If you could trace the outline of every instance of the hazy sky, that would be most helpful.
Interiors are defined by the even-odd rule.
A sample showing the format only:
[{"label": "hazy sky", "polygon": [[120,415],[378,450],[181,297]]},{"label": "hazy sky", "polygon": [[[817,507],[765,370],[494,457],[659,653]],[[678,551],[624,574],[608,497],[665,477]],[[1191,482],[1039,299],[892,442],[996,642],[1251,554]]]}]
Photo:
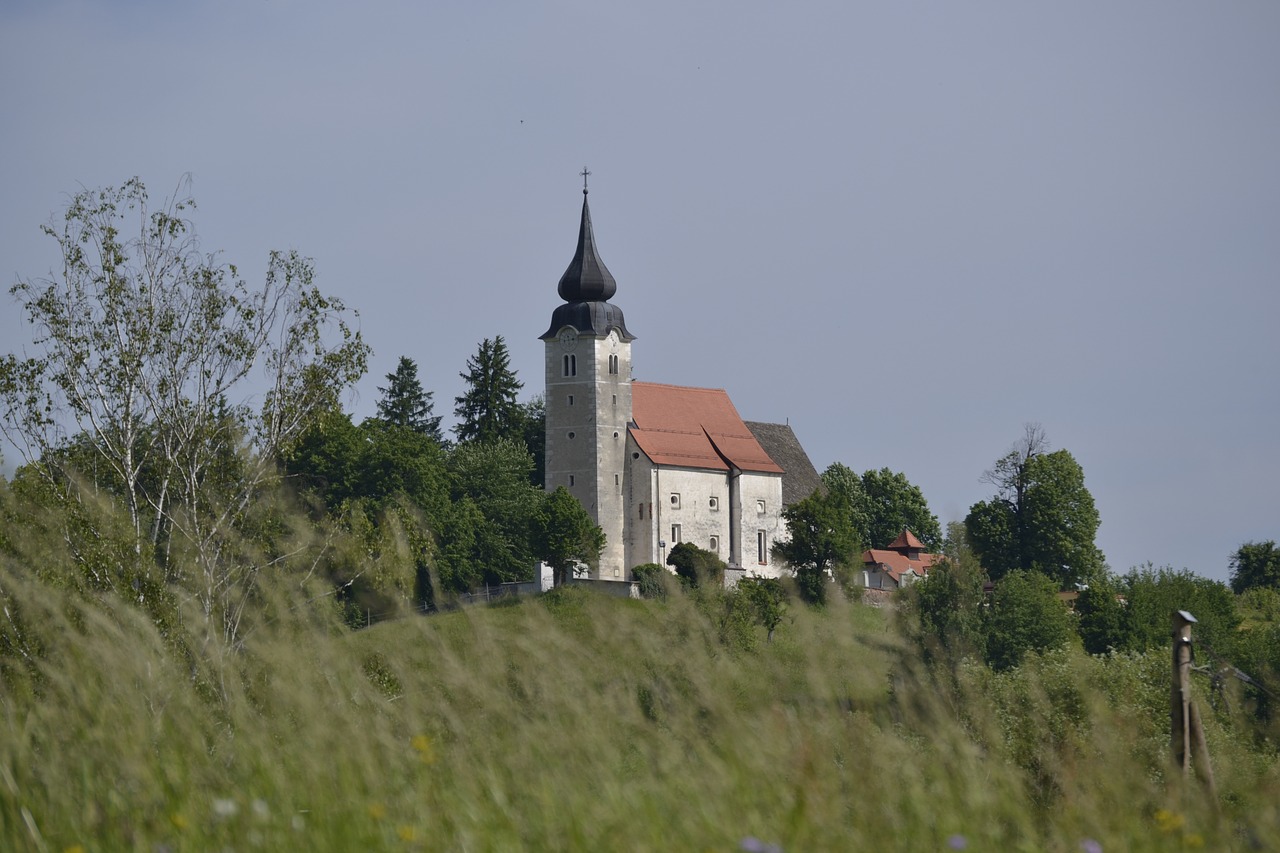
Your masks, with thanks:
[{"label": "hazy sky", "polygon": [[[1081,463],[1102,517],[1098,543],[1116,571],[1149,561],[1225,579],[1229,554],[1244,540],[1280,538],[1280,335],[1280,4],[1270,2],[873,3],[321,2],[314,0],[228,0],[206,3],[5,0],[0,10],[0,281],[43,275],[57,264],[56,245],[37,230],[77,190],[142,177],[158,201],[191,173],[202,240],[260,283],[269,249],[295,248],[315,259],[320,285],[353,306],[375,355],[352,409],[367,416],[399,355],[411,355],[449,422],[465,361],[483,337],[505,336],[528,396],[541,390],[543,333],[576,238],[582,166],[590,166],[595,233],[632,333],[638,379],[727,388],[744,419],[789,421],[816,464],[900,470],[919,486],[945,524],[991,493],[978,478],[1035,420]],[[0,307],[0,354],[20,350],[31,337],[7,296]]]}]

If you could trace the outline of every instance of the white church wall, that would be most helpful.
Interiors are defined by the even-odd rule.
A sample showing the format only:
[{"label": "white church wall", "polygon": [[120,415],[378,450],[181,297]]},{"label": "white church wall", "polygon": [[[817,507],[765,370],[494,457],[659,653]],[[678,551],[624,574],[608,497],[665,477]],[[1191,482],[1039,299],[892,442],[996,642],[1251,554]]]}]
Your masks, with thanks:
[{"label": "white church wall", "polygon": [[772,546],[786,536],[785,525],[781,517],[782,503],[781,477],[777,475],[744,472],[736,479],[742,515],[739,523],[742,546],[741,553],[741,564],[749,576],[778,577],[783,573],[783,566],[771,554]]},{"label": "white church wall", "polygon": [[728,484],[726,472],[662,466],[657,469],[655,479],[654,513],[659,539],[667,544],[658,562],[664,562],[672,547],[680,542],[688,542],[717,554],[723,560],[728,561],[730,542],[730,521]]}]

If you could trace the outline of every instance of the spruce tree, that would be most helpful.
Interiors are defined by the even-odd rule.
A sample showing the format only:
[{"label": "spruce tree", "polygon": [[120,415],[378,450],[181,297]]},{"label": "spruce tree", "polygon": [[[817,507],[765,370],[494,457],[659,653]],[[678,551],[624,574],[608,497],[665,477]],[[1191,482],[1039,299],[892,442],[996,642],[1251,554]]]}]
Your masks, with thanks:
[{"label": "spruce tree", "polygon": [[382,396],[377,405],[377,417],[384,422],[407,428],[430,437],[443,444],[443,436],[440,429],[441,417],[433,414],[433,392],[424,391],[418,377],[418,369],[414,360],[402,355],[395,371],[386,375],[388,386],[377,388]]},{"label": "spruce tree", "polygon": [[477,441],[485,443],[506,437],[523,444],[524,413],[515,397],[523,386],[510,366],[509,352],[501,335],[491,340],[487,338],[482,341],[476,354],[468,359],[466,372],[459,374],[467,382],[467,389],[462,396],[455,398],[455,412],[459,422],[453,430],[460,443]]}]

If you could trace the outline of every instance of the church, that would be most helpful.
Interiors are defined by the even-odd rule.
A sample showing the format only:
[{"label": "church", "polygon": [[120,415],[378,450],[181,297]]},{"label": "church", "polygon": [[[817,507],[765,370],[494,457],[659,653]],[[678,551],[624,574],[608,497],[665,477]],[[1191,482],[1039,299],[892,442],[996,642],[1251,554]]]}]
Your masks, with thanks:
[{"label": "church", "polygon": [[770,551],[786,534],[783,507],[810,495],[821,480],[788,424],[745,422],[724,390],[634,381],[631,376],[633,335],[626,325],[621,308],[611,302],[618,286],[597,251],[585,188],[576,253],[557,286],[560,299],[545,333],[546,489],[563,486],[579,500],[606,535],[606,546],[589,578],[604,581],[630,581],[632,567],[646,563],[664,564],[671,547],[687,541],[714,553],[747,576],[777,577],[783,570]]}]

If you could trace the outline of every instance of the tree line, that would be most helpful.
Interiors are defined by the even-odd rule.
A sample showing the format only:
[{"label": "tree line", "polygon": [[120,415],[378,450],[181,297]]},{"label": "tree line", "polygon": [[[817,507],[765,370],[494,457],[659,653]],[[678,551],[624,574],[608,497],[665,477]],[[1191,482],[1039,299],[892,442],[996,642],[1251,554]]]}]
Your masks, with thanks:
[{"label": "tree line", "polygon": [[[34,354],[0,359],[0,429],[23,457],[11,486],[27,500],[64,511],[64,536],[81,556],[87,583],[159,602],[175,588],[194,599],[229,641],[236,636],[259,573],[281,558],[283,502],[310,506],[318,531],[332,524],[367,553],[382,554],[389,571],[369,573],[337,548],[326,548],[317,568],[330,574],[337,596],[354,614],[384,611],[395,602],[431,608],[437,599],[480,586],[530,578],[537,559],[550,559],[561,571],[599,552],[599,531],[568,493],[543,494],[540,467],[544,416],[541,401],[517,402],[521,387],[501,336],[484,340],[465,366],[466,391],[455,400],[453,440],[446,440],[413,360],[402,357],[380,392],[376,416],[357,424],[341,407],[342,396],[365,372],[370,351],[343,303],[317,287],[313,262],[295,252],[271,252],[264,281],[253,287],[220,254],[204,252],[190,216],[196,205],[185,182],[159,205],[152,205],[145,186],[136,178],[120,187],[81,191],[43,231],[57,243],[61,263],[47,277],[21,280],[11,289],[34,332]],[[104,530],[92,505],[101,500],[117,502],[127,511],[129,530]]]}]

